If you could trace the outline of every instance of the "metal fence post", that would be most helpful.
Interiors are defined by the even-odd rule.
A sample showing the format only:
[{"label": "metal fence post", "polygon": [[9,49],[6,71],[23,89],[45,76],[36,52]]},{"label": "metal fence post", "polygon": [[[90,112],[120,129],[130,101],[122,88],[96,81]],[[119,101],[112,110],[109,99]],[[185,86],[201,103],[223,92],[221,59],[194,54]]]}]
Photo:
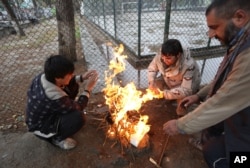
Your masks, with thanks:
[{"label": "metal fence post", "polygon": [[103,14],[103,18],[104,22],[103,20],[104,24],[104,30],[106,30],[106,17],[105,13],[106,15],[105,11],[105,7],[104,0],[102,0]]},{"label": "metal fence post", "polygon": [[[97,13],[97,20],[99,26],[100,24],[100,14],[102,13],[98,12]],[[97,1],[95,1],[96,10],[99,11],[99,3],[98,5]]]},{"label": "metal fence post", "polygon": [[112,0],[113,4],[114,20],[114,29],[115,35],[114,36],[116,40],[117,38],[117,33],[116,20],[116,9],[115,0]]},{"label": "metal fence post", "polygon": [[142,3],[141,5],[142,1],[143,0],[138,0],[138,57],[141,57],[141,13]]},{"label": "metal fence post", "polygon": [[165,16],[165,22],[164,33],[164,37],[163,42],[164,42],[168,39],[169,31],[170,22],[171,8],[172,0],[166,0],[166,9],[165,13],[166,11]]},{"label": "metal fence post", "polygon": [[[207,61],[206,57],[203,61],[201,71],[201,78],[203,75],[204,70],[206,63],[206,59]],[[211,39],[210,37],[207,44],[207,47],[210,47]]]},{"label": "metal fence post", "polygon": [[[138,54],[137,54],[140,59],[141,56],[141,12],[142,4],[142,0],[138,0]],[[138,82],[138,88],[140,88],[140,76],[141,76],[140,74],[140,70],[136,70],[138,71],[137,75],[139,76],[137,76]]]}]

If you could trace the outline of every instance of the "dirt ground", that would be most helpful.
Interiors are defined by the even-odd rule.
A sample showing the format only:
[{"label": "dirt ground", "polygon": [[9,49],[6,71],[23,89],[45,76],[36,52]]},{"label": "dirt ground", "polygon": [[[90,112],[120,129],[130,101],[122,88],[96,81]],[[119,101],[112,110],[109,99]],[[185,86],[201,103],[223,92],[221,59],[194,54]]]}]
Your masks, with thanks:
[{"label": "dirt ground", "polygon": [[[104,104],[104,100],[102,92],[91,96],[88,109],[86,109],[87,123],[73,138],[78,141],[78,145],[75,149],[67,151],[62,150],[36,137],[31,133],[26,132],[12,133],[1,133],[0,144],[0,168],[14,168],[12,167],[29,168],[33,167],[42,168],[46,167],[63,168],[81,168],[85,167],[92,168],[98,168],[117,167],[121,168],[125,167],[140,168],[150,168],[157,167],[148,160],[151,158],[158,162],[161,156],[162,151],[166,138],[162,131],[162,124],[168,120],[176,117],[174,110],[174,106],[164,100],[153,100],[144,104],[141,109],[141,114],[145,114],[149,116],[150,132],[148,133],[149,137],[149,145],[147,148],[139,149],[133,146],[126,148],[121,146],[120,142],[106,138],[105,130],[100,128],[100,124],[105,123],[105,113],[107,109]],[[165,150],[163,154],[161,166],[164,168],[206,168],[201,152],[187,143],[190,136],[184,135],[179,135],[177,136],[170,137]]]}]

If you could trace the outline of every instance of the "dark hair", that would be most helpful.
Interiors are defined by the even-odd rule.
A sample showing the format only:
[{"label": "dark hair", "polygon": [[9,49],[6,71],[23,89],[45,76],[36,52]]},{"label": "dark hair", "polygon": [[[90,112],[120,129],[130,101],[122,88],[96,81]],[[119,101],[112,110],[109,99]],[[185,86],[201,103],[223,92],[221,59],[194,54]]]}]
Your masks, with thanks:
[{"label": "dark hair", "polygon": [[242,9],[249,12],[250,10],[250,1],[248,0],[213,0],[211,4],[207,7],[206,12],[206,17],[214,8],[217,16],[221,18],[229,19],[232,18],[236,10],[241,9]]},{"label": "dark hair", "polygon": [[183,53],[183,49],[181,44],[179,40],[175,39],[170,39],[168,40],[162,44],[161,53],[166,56],[168,55],[172,55],[176,56],[180,53]]},{"label": "dark hair", "polygon": [[72,74],[74,71],[74,66],[73,62],[72,62],[65,57],[61,55],[52,55],[45,61],[44,68],[45,76],[47,80],[53,83],[55,83],[55,78],[62,78],[66,75],[68,74]]}]

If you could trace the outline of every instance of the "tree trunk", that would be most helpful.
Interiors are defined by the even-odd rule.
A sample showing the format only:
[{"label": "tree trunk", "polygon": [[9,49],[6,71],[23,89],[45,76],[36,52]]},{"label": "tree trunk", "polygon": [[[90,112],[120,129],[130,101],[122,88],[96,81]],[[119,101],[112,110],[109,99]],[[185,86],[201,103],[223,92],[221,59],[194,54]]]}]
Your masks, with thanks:
[{"label": "tree trunk", "polygon": [[14,0],[16,1],[12,1],[15,3],[16,3],[16,4],[19,10],[20,8],[20,4],[18,0]]},{"label": "tree trunk", "polygon": [[73,61],[76,61],[77,58],[76,53],[76,47],[75,28],[74,13],[73,4],[72,0],[57,0],[56,3],[56,14],[58,30],[59,51],[59,54],[64,56]]},{"label": "tree trunk", "polygon": [[75,11],[78,12],[80,11],[81,3],[83,1],[77,0],[73,0],[73,6]]},{"label": "tree trunk", "polygon": [[37,5],[36,0],[32,0],[32,2],[35,10],[36,8],[37,10]]},{"label": "tree trunk", "polygon": [[1,0],[3,5],[5,8],[11,19],[11,22],[15,30],[19,35],[20,36],[25,36],[25,34],[18,21],[16,16],[9,3],[8,4],[8,0]]},{"label": "tree trunk", "polygon": [[52,7],[52,3],[51,0],[46,0],[45,2],[48,7],[49,5],[50,9]]}]

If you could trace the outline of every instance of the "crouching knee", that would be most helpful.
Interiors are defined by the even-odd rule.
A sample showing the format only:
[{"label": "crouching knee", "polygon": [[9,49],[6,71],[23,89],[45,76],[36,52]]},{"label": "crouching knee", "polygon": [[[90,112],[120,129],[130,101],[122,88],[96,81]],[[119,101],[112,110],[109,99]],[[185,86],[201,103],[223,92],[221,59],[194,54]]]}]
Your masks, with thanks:
[{"label": "crouching knee", "polygon": [[86,117],[84,113],[82,112],[76,111],[74,115],[74,121],[76,122],[73,122],[77,125],[75,126],[79,128],[85,125],[86,121]]}]

